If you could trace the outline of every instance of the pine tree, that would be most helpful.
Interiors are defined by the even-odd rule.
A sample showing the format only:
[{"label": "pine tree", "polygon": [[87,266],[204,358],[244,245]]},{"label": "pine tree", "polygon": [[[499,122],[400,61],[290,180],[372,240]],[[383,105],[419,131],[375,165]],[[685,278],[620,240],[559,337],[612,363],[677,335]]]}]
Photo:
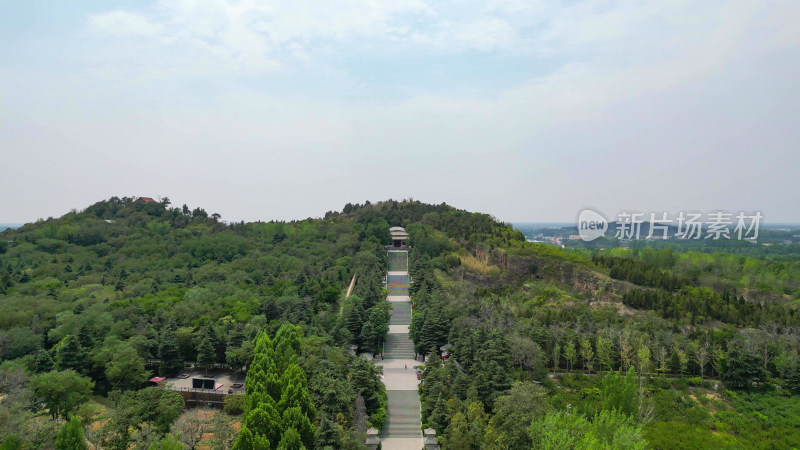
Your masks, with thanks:
[{"label": "pine tree", "polygon": [[80,419],[76,416],[74,416],[62,426],[58,433],[55,445],[56,450],[84,450],[88,448],[84,436]]},{"label": "pine tree", "polygon": [[389,330],[389,323],[391,315],[389,313],[386,309],[379,307],[373,307],[369,312],[367,320],[373,327],[377,336],[377,340],[374,351],[379,352],[384,342],[386,336]]},{"label": "pine tree", "polygon": [[448,424],[447,420],[448,410],[444,395],[438,396],[434,404],[431,413],[428,417],[429,422],[435,430],[442,430],[446,429]]},{"label": "pine tree", "polygon": [[78,339],[81,345],[86,349],[90,348],[94,345],[94,341],[87,326],[85,324],[81,326],[78,335]]},{"label": "pine tree", "polygon": [[62,341],[56,353],[56,365],[59,370],[71,369],[78,373],[85,373],[89,363],[87,353],[81,345],[77,337],[73,335],[69,335]]},{"label": "pine tree", "polygon": [[300,384],[292,383],[285,387],[282,392],[280,400],[277,407],[279,411],[284,411],[289,408],[295,406],[300,407],[304,415],[312,422],[316,419],[316,410],[307,387],[305,387]]},{"label": "pine tree", "polygon": [[245,340],[245,336],[243,332],[239,327],[230,332],[227,347],[232,349],[241,347]]},{"label": "pine tree", "polygon": [[277,448],[279,450],[299,450],[303,448],[303,443],[300,435],[297,430],[293,428],[289,428],[284,431],[283,436]]},{"label": "pine tree", "polygon": [[[246,416],[242,430],[237,437],[235,449],[256,448],[269,448],[269,442],[279,442],[279,448],[300,448],[304,446],[310,448],[314,445],[316,410],[310,396],[306,374],[296,363],[300,349],[300,327],[285,323],[278,331],[274,342],[264,333],[259,334],[255,341],[253,362],[246,377],[245,409]],[[285,365],[285,370],[279,371],[278,364]],[[280,430],[286,430],[281,438]],[[290,429],[295,435],[287,435]],[[280,379],[276,377],[276,373],[281,373]]]},{"label": "pine tree", "polygon": [[510,359],[508,345],[505,336],[497,330],[493,330],[483,342],[484,344],[480,351],[480,359],[494,361],[501,367],[506,368],[510,368]]},{"label": "pine tree", "polygon": [[181,357],[180,350],[174,330],[169,326],[161,335],[158,350],[158,355],[161,360],[160,371],[163,376],[172,376],[178,373],[183,368],[183,362]]},{"label": "pine tree", "polygon": [[282,429],[287,429],[292,428],[298,431],[304,446],[308,448],[313,448],[314,442],[315,428],[309,419],[301,410],[297,405],[286,409],[283,414],[282,421]]},{"label": "pine tree", "polygon": [[723,379],[727,385],[736,388],[740,388],[750,390],[753,382],[762,382],[766,375],[758,355],[748,349],[740,342],[733,341],[729,343],[728,351],[725,357],[725,370],[723,374]]},{"label": "pine tree", "polygon": [[364,324],[360,332],[359,337],[359,341],[363,350],[369,352],[377,353],[379,349],[378,344],[379,338],[378,333],[373,323],[367,320]]},{"label": "pine tree", "polygon": [[484,432],[487,424],[488,418],[483,405],[479,402],[472,402],[467,409],[467,418],[469,425],[469,435],[472,447],[477,448],[482,448]]},{"label": "pine tree", "polygon": [[340,427],[326,416],[321,418],[320,423],[315,432],[314,444],[314,448],[323,449],[321,448],[329,447],[334,448],[339,446],[339,437]]},{"label": "pine tree", "polygon": [[280,437],[280,433],[282,421],[279,413],[271,404],[266,403],[251,411],[244,420],[244,424],[248,430],[252,432],[254,436],[259,435],[266,437],[271,442],[278,442]]},{"label": "pine tree", "polygon": [[40,350],[36,355],[34,362],[34,373],[41,373],[48,372],[52,370],[54,366],[54,362],[52,358],[48,352],[44,350]]},{"label": "pine tree", "polygon": [[254,442],[254,438],[253,434],[246,425],[242,425],[240,429],[235,442],[233,446],[233,450],[253,450],[255,447]]},{"label": "pine tree", "polygon": [[253,440],[253,444],[252,449],[255,450],[270,450],[271,448],[270,441],[266,437],[259,435],[255,435]]},{"label": "pine tree", "polygon": [[358,345],[359,343],[360,333],[363,326],[364,318],[365,314],[360,301],[355,301],[346,322],[346,328],[350,331],[352,338],[351,342]]},{"label": "pine tree", "polygon": [[298,326],[287,323],[281,326],[276,335],[273,344],[277,369],[278,373],[282,373],[291,365],[297,363],[300,352],[300,340],[302,329]]},{"label": "pine tree", "polygon": [[786,375],[785,386],[786,388],[795,394],[800,394],[800,365],[795,363],[793,367],[788,370],[788,374]]},{"label": "pine tree", "polygon": [[431,351],[439,352],[441,347],[447,343],[447,336],[449,332],[449,321],[443,313],[439,304],[426,308],[426,315],[425,320],[419,332],[419,348],[423,353],[427,353]]},{"label": "pine tree", "polygon": [[199,366],[204,369],[206,375],[215,362],[216,354],[214,347],[208,334],[204,333],[198,346],[197,355]]},{"label": "pine tree", "polygon": [[446,435],[447,448],[451,448],[469,450],[475,448],[472,444],[469,432],[469,426],[466,418],[462,412],[458,411],[453,415],[447,428]]}]

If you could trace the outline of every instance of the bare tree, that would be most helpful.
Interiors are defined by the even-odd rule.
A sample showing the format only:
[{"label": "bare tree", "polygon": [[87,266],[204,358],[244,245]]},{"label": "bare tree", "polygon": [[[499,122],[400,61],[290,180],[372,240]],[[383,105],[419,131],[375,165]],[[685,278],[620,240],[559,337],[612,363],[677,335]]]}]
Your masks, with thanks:
[{"label": "bare tree", "polygon": [[522,367],[527,370],[531,370],[540,366],[542,358],[542,349],[536,342],[529,338],[515,334],[509,338],[509,348],[512,361],[515,366]]},{"label": "bare tree", "polygon": [[216,412],[211,421],[211,430],[214,435],[211,445],[211,450],[226,450],[231,448],[235,437],[234,431],[230,423],[230,419],[227,414],[220,412]]},{"label": "bare tree", "polygon": [[640,424],[645,425],[650,422],[653,418],[655,412],[654,399],[648,394],[645,386],[640,386],[637,393],[638,407],[638,418]]},{"label": "bare tree", "polygon": [[778,327],[777,323],[773,322],[774,323],[763,325],[760,327],[763,333],[760,344],[763,362],[765,370],[768,370],[768,366],[774,356],[771,351],[775,343],[778,333]]},{"label": "bare tree", "polygon": [[596,340],[596,344],[597,356],[601,371],[604,369],[611,370],[613,366],[612,346],[612,342],[609,338],[604,338],[598,335]]},{"label": "bare tree", "polygon": [[624,371],[627,371],[630,367],[634,358],[633,351],[632,353],[633,348],[630,342],[630,335],[628,330],[624,330],[624,331],[620,333],[618,342],[619,346],[619,353],[623,368]]},{"label": "bare tree", "polygon": [[582,338],[580,346],[580,353],[583,360],[583,366],[585,370],[592,372],[593,370],[594,353],[591,342],[588,338]]},{"label": "bare tree", "polygon": [[561,348],[560,343],[556,342],[553,347],[552,351],[553,357],[554,371],[558,371],[560,359],[561,352]]},{"label": "bare tree", "polygon": [[[28,383],[28,376],[23,368],[13,368],[12,369],[0,371],[0,391],[7,394],[15,394],[26,387]],[[2,342],[0,342],[0,348],[2,348]]]},{"label": "bare tree", "polygon": [[683,375],[686,371],[689,359],[687,354],[685,350],[679,345],[675,342],[672,349],[674,355],[676,355],[678,362],[678,375]]},{"label": "bare tree", "polygon": [[708,340],[704,344],[698,347],[694,351],[694,358],[699,367],[700,371],[700,375],[701,379],[703,378],[705,365],[708,363],[710,354]]},{"label": "bare tree", "polygon": [[107,427],[90,427],[86,427],[85,434],[88,440],[91,445],[93,450],[98,450],[102,448],[102,444],[108,437],[109,431]]},{"label": "bare tree", "polygon": [[637,367],[640,377],[640,385],[643,384],[644,378],[650,369],[651,363],[651,352],[650,350],[643,341],[639,344],[639,348],[636,353]]},{"label": "bare tree", "polygon": [[657,362],[657,366],[656,370],[659,372],[664,373],[667,371],[667,355],[668,353],[666,348],[661,344],[657,349],[655,353],[656,360]]},{"label": "bare tree", "polygon": [[160,440],[159,433],[149,424],[145,423],[140,429],[136,431],[132,437],[134,442],[134,450],[147,450],[149,449]]},{"label": "bare tree", "polygon": [[203,435],[209,427],[210,418],[213,413],[211,410],[197,408],[186,411],[176,420],[171,429],[172,433],[175,434],[179,441],[183,443],[192,450],[197,446],[202,439]]}]

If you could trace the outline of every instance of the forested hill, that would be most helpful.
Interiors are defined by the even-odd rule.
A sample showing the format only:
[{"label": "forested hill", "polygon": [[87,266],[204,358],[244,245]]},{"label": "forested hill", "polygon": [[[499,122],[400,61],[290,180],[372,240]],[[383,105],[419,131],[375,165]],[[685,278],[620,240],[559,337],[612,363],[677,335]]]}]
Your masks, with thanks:
[{"label": "forested hill", "polygon": [[[409,268],[414,309],[410,331],[417,353],[428,355],[420,388],[423,426],[436,428],[443,448],[767,448],[800,446],[800,372],[797,262],[761,262],[724,254],[678,258],[671,253],[574,251],[525,242],[522,233],[488,215],[408,200],[348,205],[321,218],[286,222],[226,223],[201,208],[173,207],[167,199],[111,198],[75,212],[0,232],[0,442],[4,448],[81,448],[55,444],[73,439],[105,448],[193,448],[200,440],[213,448],[363,448],[366,427],[380,427],[386,420],[386,396],[378,366],[354,354],[380,354],[389,318],[383,279],[390,226],[404,226],[410,236]],[[247,375],[248,395],[228,395],[224,413],[189,414],[177,393],[146,385],[150,375],[173,376],[188,366],[201,370],[224,368]],[[212,430],[212,437],[193,438],[192,429]],[[354,295],[345,299],[345,292],[354,275],[357,279]]]},{"label": "forested hill", "polygon": [[415,246],[410,257],[414,311],[410,332],[418,352],[428,354],[420,391],[423,426],[445,431],[439,437],[445,448],[577,448],[794,448],[800,445],[800,358],[798,354],[800,311],[797,303],[800,280],[795,262],[754,261],[742,256],[721,254],[678,257],[669,252],[571,251],[541,244],[491,239],[473,245],[455,246],[437,255]]},{"label": "forested hill", "polygon": [[[107,448],[126,448],[138,439],[182,439],[179,401],[144,386],[153,375],[173,376],[189,363],[201,368],[224,367],[245,372],[253,358],[254,344],[261,331],[271,340],[285,323],[300,325],[303,337],[297,361],[307,377],[310,395],[319,414],[308,418],[315,429],[314,444],[359,448],[365,424],[379,427],[385,420],[385,397],[376,366],[347,354],[348,346],[358,345],[358,352],[378,350],[387,318],[385,292],[381,285],[386,263],[384,245],[389,244],[389,226],[406,226],[420,248],[435,256],[459,247],[494,242],[499,246],[523,239],[521,234],[483,214],[471,213],[445,205],[428,205],[410,200],[346,205],[342,212],[328,212],[324,218],[287,222],[223,223],[220,217],[201,208],[173,207],[168,199],[112,198],[55,218],[51,218],[0,232],[0,390],[5,396],[0,405],[0,442],[35,448],[53,447],[57,431],[75,430],[61,420],[78,415],[84,426],[102,430],[86,437]],[[359,276],[354,295],[343,302],[344,292],[354,275]],[[155,414],[143,404],[162,401],[164,410]],[[363,394],[363,415],[354,407],[360,390]],[[226,410],[234,414],[248,407],[226,404]],[[294,438],[294,434],[270,436],[278,440]],[[239,420],[226,414],[219,423]],[[58,420],[42,420],[47,415]]]},{"label": "forested hill", "polygon": [[[40,349],[49,350],[66,336],[82,334],[88,343],[108,338],[109,332],[123,338],[136,335],[138,340],[147,338],[148,326],[171,322],[180,328],[225,323],[246,324],[255,317],[311,324],[335,305],[354,273],[376,267],[381,271],[382,246],[389,243],[389,225],[407,226],[420,247],[433,254],[472,242],[522,240],[521,234],[483,214],[468,213],[446,205],[428,205],[413,201],[347,205],[342,212],[328,212],[324,218],[287,222],[222,223],[218,214],[208,214],[203,208],[171,207],[169,200],[157,201],[115,197],[54,219],[42,220],[0,233],[0,291],[4,313],[0,318],[0,326],[8,343],[2,349],[4,360],[20,357]],[[138,348],[143,355],[157,355],[155,337]],[[187,360],[195,355],[188,349]]]}]

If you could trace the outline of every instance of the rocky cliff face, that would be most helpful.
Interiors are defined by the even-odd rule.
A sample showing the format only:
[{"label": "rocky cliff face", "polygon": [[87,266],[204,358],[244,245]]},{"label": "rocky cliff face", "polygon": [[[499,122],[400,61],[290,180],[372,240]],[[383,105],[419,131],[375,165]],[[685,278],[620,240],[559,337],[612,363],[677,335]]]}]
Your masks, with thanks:
[{"label": "rocky cliff face", "polygon": [[576,294],[582,294],[594,301],[617,301],[624,292],[635,287],[627,282],[612,279],[606,275],[570,261],[561,261],[540,257],[510,255],[499,249],[488,251],[477,250],[473,253],[475,257],[501,269],[500,277],[494,277],[463,271],[462,278],[479,285],[492,288],[515,283],[525,280],[532,279],[554,282],[571,286]]},{"label": "rocky cliff face", "polygon": [[503,269],[503,276],[514,280],[518,280],[531,277],[538,279],[554,278],[563,283],[588,289],[595,289],[599,287],[600,280],[597,275],[590,270],[582,267],[576,267],[574,263],[567,261],[554,261],[546,258],[510,255],[500,249],[495,249],[490,253],[489,262]]}]

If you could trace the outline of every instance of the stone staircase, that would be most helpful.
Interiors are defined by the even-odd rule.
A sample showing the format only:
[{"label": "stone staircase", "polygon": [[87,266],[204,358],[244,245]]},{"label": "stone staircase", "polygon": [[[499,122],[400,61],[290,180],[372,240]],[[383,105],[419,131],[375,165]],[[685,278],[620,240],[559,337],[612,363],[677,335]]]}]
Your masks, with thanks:
[{"label": "stone staircase", "polygon": [[395,258],[390,261],[390,270],[387,274],[387,299],[393,307],[390,319],[390,328],[383,350],[383,359],[379,364],[383,365],[384,381],[387,391],[387,420],[380,432],[381,443],[384,450],[421,449],[423,445],[418,387],[418,382],[415,367],[418,363],[414,358],[414,347],[408,333],[412,310],[408,291],[409,279],[407,270],[397,270],[407,268],[407,255],[393,255],[389,256]]},{"label": "stone staircase", "polygon": [[381,431],[381,436],[385,438],[421,438],[420,407],[418,391],[398,390],[387,391],[388,396],[387,413],[387,421]]},{"label": "stone staircase", "polygon": [[408,271],[408,251],[389,251],[388,255],[389,257],[389,262],[388,269],[391,273],[391,271]]},{"label": "stone staircase", "polygon": [[415,355],[412,341],[409,338],[407,333],[388,333],[383,355],[384,359],[409,359],[413,360]]},{"label": "stone staircase", "polygon": [[411,312],[412,310],[410,302],[404,302],[396,301],[391,303],[393,307],[392,316],[391,314],[389,325],[410,325],[411,321]]},{"label": "stone staircase", "polygon": [[388,296],[408,296],[408,292],[410,280],[407,272],[401,272],[390,272],[387,276],[387,283],[386,288]]}]

